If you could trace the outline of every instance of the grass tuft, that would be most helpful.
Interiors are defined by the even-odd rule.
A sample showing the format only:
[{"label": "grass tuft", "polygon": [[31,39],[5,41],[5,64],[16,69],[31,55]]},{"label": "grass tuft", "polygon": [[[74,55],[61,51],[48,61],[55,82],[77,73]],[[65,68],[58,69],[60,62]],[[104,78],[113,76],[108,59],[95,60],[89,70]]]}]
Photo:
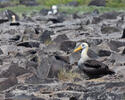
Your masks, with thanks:
[{"label": "grass tuft", "polygon": [[68,72],[64,69],[63,69],[59,72],[58,77],[58,79],[64,81],[72,81],[76,78],[80,78],[80,74],[79,74],[75,72],[70,71]]}]

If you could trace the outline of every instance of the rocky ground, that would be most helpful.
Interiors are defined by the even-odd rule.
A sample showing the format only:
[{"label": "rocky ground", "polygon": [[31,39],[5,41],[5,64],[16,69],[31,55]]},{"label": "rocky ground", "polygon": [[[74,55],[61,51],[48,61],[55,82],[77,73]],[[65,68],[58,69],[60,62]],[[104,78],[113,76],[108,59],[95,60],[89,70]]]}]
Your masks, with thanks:
[{"label": "rocky ground", "polygon": [[[16,14],[8,10],[0,13],[0,100],[124,100],[125,98],[125,28],[125,12],[111,12],[100,14],[96,9],[94,12],[82,14],[75,14],[59,13],[56,15],[48,15],[42,10],[38,13],[32,13],[31,17],[26,16],[28,15],[23,15],[23,18],[19,18]],[[81,42],[87,42],[92,50],[99,56],[101,61],[109,66],[109,68],[115,71],[115,75],[109,75],[101,77],[102,78],[88,80],[84,78],[84,74],[78,68],[76,64],[80,56],[80,52],[75,54],[71,51]],[[14,25],[11,21],[12,14],[16,16],[17,21]]]}]

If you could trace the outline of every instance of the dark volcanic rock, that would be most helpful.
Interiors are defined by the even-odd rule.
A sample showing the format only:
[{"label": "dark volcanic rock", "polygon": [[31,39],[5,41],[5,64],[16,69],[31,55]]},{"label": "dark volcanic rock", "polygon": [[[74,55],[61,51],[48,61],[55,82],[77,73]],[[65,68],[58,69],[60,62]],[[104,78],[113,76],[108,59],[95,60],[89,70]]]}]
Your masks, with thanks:
[{"label": "dark volcanic rock", "polygon": [[54,23],[60,23],[64,21],[64,16],[62,15],[54,17],[49,17],[47,21],[50,21]]},{"label": "dark volcanic rock", "polygon": [[66,40],[69,40],[69,38],[64,34],[60,35],[58,35],[53,41],[57,43],[60,43]]},{"label": "dark volcanic rock", "polygon": [[9,68],[4,71],[0,74],[0,77],[8,77],[12,75],[18,76],[24,74],[28,72],[27,70],[23,68],[18,66],[18,64],[16,64],[12,63],[9,67]]},{"label": "dark volcanic rock", "polygon": [[96,24],[102,21],[102,18],[98,17],[94,17],[92,21],[92,24]]},{"label": "dark volcanic rock", "polygon": [[51,41],[51,37],[50,36],[54,34],[52,31],[45,30],[42,34],[43,35],[40,35],[39,39],[42,43],[46,43],[50,41]]},{"label": "dark volcanic rock", "polygon": [[99,50],[98,54],[100,57],[109,56],[111,55],[111,52],[106,50]]},{"label": "dark volcanic rock", "polygon": [[0,55],[4,53],[3,52],[0,47]]},{"label": "dark volcanic rock", "polygon": [[37,0],[19,0],[20,4],[22,4],[28,6],[37,6],[38,5],[36,1]]},{"label": "dark volcanic rock", "polygon": [[40,44],[39,42],[34,42],[30,41],[32,42],[28,41],[30,42],[22,42],[16,45],[19,46],[27,47],[31,48],[35,47],[38,48]]},{"label": "dark volcanic rock", "polygon": [[125,30],[124,28],[123,33],[121,38],[125,38]]},{"label": "dark volcanic rock", "polygon": [[120,29],[116,27],[105,26],[101,28],[101,30],[102,34],[106,34],[116,32],[120,32]]},{"label": "dark volcanic rock", "polygon": [[6,79],[1,79],[0,77],[0,90],[3,90],[8,89],[8,88],[13,86],[17,84],[17,79],[14,75],[10,75],[12,76],[8,76],[10,77]]},{"label": "dark volcanic rock", "polygon": [[117,17],[120,13],[121,12],[117,12],[113,11],[114,12],[108,12],[101,14],[103,15],[98,16],[103,19],[116,19]]},{"label": "dark volcanic rock", "polygon": [[48,15],[48,13],[49,9],[42,8],[44,9],[40,10],[40,14],[44,15],[44,16]]},{"label": "dark volcanic rock", "polygon": [[14,36],[8,40],[17,41],[20,39],[20,35],[15,35],[17,36]]},{"label": "dark volcanic rock", "polygon": [[122,53],[123,54],[125,54],[125,47]]},{"label": "dark volcanic rock", "polygon": [[71,1],[73,2],[70,2],[67,4],[66,5],[75,7],[79,5],[79,2],[75,1]]},{"label": "dark volcanic rock", "polygon": [[119,51],[118,48],[124,46],[125,46],[125,42],[119,41],[111,40],[108,44],[111,50],[119,52],[117,51]]},{"label": "dark volcanic rock", "polygon": [[104,0],[93,0],[87,5],[92,6],[105,6],[106,5],[106,1]]},{"label": "dark volcanic rock", "polygon": [[63,42],[62,42],[60,46],[60,50],[62,50],[66,52],[70,52],[75,48],[76,44],[76,42],[72,41],[65,41]]},{"label": "dark volcanic rock", "polygon": [[44,59],[44,55],[41,55],[42,59],[41,58],[40,64],[37,69],[37,75],[40,79],[51,78],[57,77],[59,72],[64,68],[69,68],[67,64],[66,63],[61,61],[57,59],[55,59],[57,58],[53,56],[45,57]]}]

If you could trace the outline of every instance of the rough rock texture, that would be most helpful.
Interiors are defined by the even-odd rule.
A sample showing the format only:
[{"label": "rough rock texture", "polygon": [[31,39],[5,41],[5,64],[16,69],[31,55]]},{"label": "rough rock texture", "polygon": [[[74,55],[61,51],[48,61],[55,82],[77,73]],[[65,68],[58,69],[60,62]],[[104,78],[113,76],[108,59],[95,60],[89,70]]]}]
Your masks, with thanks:
[{"label": "rough rock texture", "polygon": [[106,1],[104,0],[93,0],[87,5],[92,6],[105,6],[106,5]]},{"label": "rough rock texture", "polygon": [[[96,10],[90,13],[80,14],[74,14],[60,13],[60,12],[56,15],[50,15],[42,14],[41,15],[42,11],[35,14],[31,14],[32,17],[27,17],[27,15],[23,15],[23,18],[19,20],[20,26],[10,26],[10,23],[6,21],[0,22],[0,100],[63,100],[124,100],[125,96],[125,40],[124,38],[125,20],[122,18],[125,17],[125,12],[109,12],[101,14]],[[96,56],[99,56],[98,60],[101,61],[109,66],[109,68],[115,71],[115,75],[108,75],[95,79],[87,80],[83,72],[78,69],[77,63],[80,57],[80,52],[73,53],[73,49],[77,47],[81,42],[86,42],[89,44],[90,48]],[[3,18],[0,12],[1,19],[10,20],[6,15]]]}]

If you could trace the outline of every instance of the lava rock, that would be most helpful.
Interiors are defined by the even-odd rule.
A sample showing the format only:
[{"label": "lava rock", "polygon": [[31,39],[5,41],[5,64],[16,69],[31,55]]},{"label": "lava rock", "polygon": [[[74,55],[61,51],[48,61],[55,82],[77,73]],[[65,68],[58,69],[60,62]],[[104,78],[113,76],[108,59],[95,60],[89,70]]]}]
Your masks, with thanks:
[{"label": "lava rock", "polygon": [[119,51],[118,48],[124,46],[125,46],[125,42],[112,40],[109,42],[108,43],[108,44],[111,50],[118,52]]},{"label": "lava rock", "polygon": [[125,38],[125,28],[123,31],[122,38],[121,36],[122,39]]},{"label": "lava rock", "polygon": [[120,32],[119,28],[115,27],[105,26],[101,28],[101,30],[102,34],[106,34],[116,32]]},{"label": "lava rock", "polygon": [[64,16],[60,15],[60,16],[53,17],[49,17],[47,21],[50,21],[54,23],[62,23],[64,20]]},{"label": "lava rock", "polygon": [[0,49],[0,55],[4,53],[3,52],[1,48]]},{"label": "lava rock", "polygon": [[22,0],[19,0],[20,4],[28,6],[37,6],[38,5],[36,1],[37,0],[24,0],[26,1]]},{"label": "lava rock", "polygon": [[57,43],[60,43],[66,40],[69,40],[69,38],[64,34],[60,35],[58,35],[53,41]]},{"label": "lava rock", "polygon": [[104,20],[105,19],[116,19],[117,17],[120,13],[121,12],[117,12],[113,11],[114,12],[108,12],[104,13],[101,15],[99,17]]},{"label": "lava rock", "polygon": [[48,15],[48,13],[49,9],[42,8],[44,9],[40,10],[40,14],[44,15],[44,16]]},{"label": "lava rock", "polygon": [[105,6],[106,5],[106,1],[104,0],[93,0],[87,5],[90,6]]},{"label": "lava rock", "polygon": [[[37,69],[37,76],[41,79],[51,78],[58,77],[58,74],[62,69],[67,68],[68,68],[69,64],[68,66],[66,63],[56,59],[54,56],[50,56],[48,57],[42,58],[40,62],[40,64]],[[43,56],[42,54],[41,56]]]},{"label": "lava rock", "polygon": [[106,50],[99,50],[98,54],[100,57],[109,56],[111,55],[111,52]]},{"label": "lava rock", "polygon": [[45,30],[42,34],[43,35],[40,35],[39,39],[42,43],[46,43],[50,41],[51,41],[51,37],[50,36],[54,34],[52,31]]},{"label": "lava rock", "polygon": [[22,42],[17,44],[17,46],[21,46],[29,48],[27,47],[32,48],[34,47],[39,48],[40,43],[38,42],[34,42],[30,41],[32,42],[28,41],[30,42]]},{"label": "lava rock", "polygon": [[125,47],[122,53],[123,54],[125,54]]},{"label": "lava rock", "polygon": [[1,79],[0,77],[0,90],[4,90],[9,88],[17,84],[18,81],[17,80],[16,76],[12,75],[10,77],[6,79]]},{"label": "lava rock", "polygon": [[17,36],[14,36],[8,40],[17,41],[20,39],[20,35],[15,35]]},{"label": "lava rock", "polygon": [[76,42],[72,41],[65,41],[63,42],[62,42],[60,46],[60,50],[62,50],[66,52],[70,52],[75,48],[76,44]]},{"label": "lava rock", "polygon": [[65,5],[76,7],[79,5],[79,2],[75,1],[72,1],[67,4]]},{"label": "lava rock", "polygon": [[102,18],[98,17],[94,17],[92,21],[92,24],[97,24],[101,22],[102,20]]},{"label": "lava rock", "polygon": [[12,75],[18,76],[24,74],[28,72],[27,70],[23,68],[18,66],[18,64],[14,63],[12,63],[9,67],[9,68],[4,71],[0,74],[0,77],[8,77]]}]

